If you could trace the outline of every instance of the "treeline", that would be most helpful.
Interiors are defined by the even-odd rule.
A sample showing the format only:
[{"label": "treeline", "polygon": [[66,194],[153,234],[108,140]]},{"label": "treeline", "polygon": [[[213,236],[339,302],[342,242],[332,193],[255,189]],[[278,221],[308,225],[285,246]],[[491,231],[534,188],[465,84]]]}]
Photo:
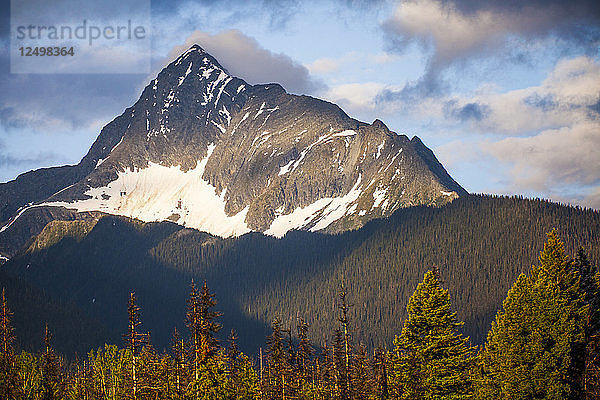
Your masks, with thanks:
[{"label": "treeline", "polygon": [[310,324],[298,317],[293,327],[274,319],[263,350],[253,362],[239,350],[237,334],[232,331],[226,344],[217,339],[222,314],[216,310],[216,302],[206,283],[198,290],[192,280],[185,318],[187,332],[185,339],[174,328],[170,350],[159,352],[153,348],[149,334],[140,329],[141,316],[134,292],[130,294],[127,310],[127,325],[121,346],[105,345],[81,360],[67,362],[54,352],[46,325],[42,350],[36,354],[15,352],[11,316],[3,291],[0,321],[0,397],[8,399],[308,399],[549,399],[598,399],[600,395],[600,272],[581,249],[572,259],[555,233],[551,231],[536,264],[520,276],[509,291],[482,348],[473,345],[462,333],[462,326],[437,268],[428,270],[408,301],[405,320],[390,349],[380,348],[370,351],[354,337],[355,325],[349,311],[360,306],[350,303],[351,295],[343,285],[338,291],[336,305],[337,322],[330,332],[328,340],[316,347],[310,340]]}]

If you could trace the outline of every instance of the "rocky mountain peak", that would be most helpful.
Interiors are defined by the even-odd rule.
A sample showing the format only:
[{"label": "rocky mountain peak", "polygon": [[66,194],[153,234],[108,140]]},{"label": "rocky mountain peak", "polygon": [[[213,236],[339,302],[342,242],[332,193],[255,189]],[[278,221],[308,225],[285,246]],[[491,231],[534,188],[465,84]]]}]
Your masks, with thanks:
[{"label": "rocky mountain peak", "polygon": [[380,129],[389,131],[388,127],[380,120],[379,119],[375,119],[372,124],[373,126],[374,127]]},{"label": "rocky mountain peak", "polygon": [[[370,220],[388,216],[400,207],[424,204],[441,205],[467,193],[448,174],[432,152],[416,137],[410,140],[389,130],[378,118],[371,124],[354,120],[336,105],[316,98],[289,94],[278,84],[251,85],[243,80],[230,75],[220,63],[198,45],[194,45],[163,69],[144,89],[138,101],[104,128],[88,153],[76,167],[60,170],[53,194],[47,190],[36,195],[35,186],[29,186],[30,195],[11,198],[12,204],[34,204],[13,212],[2,228],[5,233],[28,208],[63,208],[75,212],[101,212],[132,217],[147,221],[168,220],[221,236],[233,236],[255,230],[279,237],[292,229],[335,232],[358,228]],[[34,175],[28,175],[27,182],[36,181]]]}]

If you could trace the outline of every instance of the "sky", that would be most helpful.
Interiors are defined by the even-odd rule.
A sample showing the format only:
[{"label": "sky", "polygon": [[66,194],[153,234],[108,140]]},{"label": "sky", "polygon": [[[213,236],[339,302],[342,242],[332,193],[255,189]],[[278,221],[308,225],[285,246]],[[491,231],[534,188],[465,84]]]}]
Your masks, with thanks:
[{"label": "sky", "polygon": [[[361,1],[357,0],[305,1],[270,0],[138,1],[138,6],[125,12],[134,17],[148,16],[148,47],[127,53],[148,58],[147,68],[127,70],[123,53],[104,57],[115,68],[107,73],[59,73],[47,62],[44,73],[15,73],[11,68],[11,12],[11,2],[1,0],[0,47],[0,182],[9,181],[21,173],[36,168],[76,163],[83,157],[103,127],[136,101],[142,90],[168,62],[196,43],[213,55],[232,74],[252,83],[279,82],[289,93],[304,94],[335,102],[353,117],[368,123],[380,118],[393,132],[419,137],[430,147],[454,179],[470,192],[539,197],[600,210],[600,2],[585,0],[533,0],[529,1],[455,0]],[[65,15],[58,3],[76,22],[85,18],[110,22],[116,7],[110,2],[94,2],[95,9],[69,7],[66,1],[28,0],[18,4],[28,17]]]}]

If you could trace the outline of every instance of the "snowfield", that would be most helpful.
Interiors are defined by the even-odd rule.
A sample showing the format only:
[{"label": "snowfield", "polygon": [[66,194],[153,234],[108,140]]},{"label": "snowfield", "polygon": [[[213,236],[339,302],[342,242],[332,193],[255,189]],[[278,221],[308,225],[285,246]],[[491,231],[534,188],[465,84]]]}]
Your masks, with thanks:
[{"label": "snowfield", "polygon": [[216,188],[202,178],[208,160],[216,145],[210,145],[206,156],[200,160],[195,168],[185,172],[176,166],[167,167],[152,163],[146,168],[133,171],[120,172],[117,179],[109,183],[106,187],[90,188],[86,193],[90,198],[69,203],[65,202],[55,202],[43,203],[48,206],[61,206],[79,211],[99,211],[136,218],[146,222],[168,220],[222,237],[238,236],[250,231],[245,221],[248,208],[230,217],[225,212],[225,189],[219,196],[216,192]]}]

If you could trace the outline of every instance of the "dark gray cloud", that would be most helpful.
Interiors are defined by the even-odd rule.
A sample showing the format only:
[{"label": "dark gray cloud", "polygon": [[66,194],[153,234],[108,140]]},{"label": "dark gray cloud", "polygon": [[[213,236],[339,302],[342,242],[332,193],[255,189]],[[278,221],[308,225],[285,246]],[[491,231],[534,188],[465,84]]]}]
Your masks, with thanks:
[{"label": "dark gray cloud", "polygon": [[420,81],[409,84],[404,92],[395,95],[406,95],[418,90],[420,96],[438,95],[444,87],[442,75],[450,66],[462,71],[474,60],[491,57],[499,63],[529,63],[534,61],[529,44],[543,40],[550,42],[545,51],[552,52],[559,57],[578,55],[597,55],[600,47],[600,2],[584,0],[567,1],[551,0],[516,1],[466,0],[409,0],[398,3],[393,15],[384,22],[382,26],[389,50],[402,53],[416,42],[429,53],[426,72]]},{"label": "dark gray cloud", "polygon": [[436,73],[430,69],[424,72],[426,73],[420,79],[407,83],[400,89],[394,89],[386,88],[380,91],[375,98],[375,103],[383,108],[387,107],[391,107],[399,111],[410,112],[413,107],[423,102],[424,99],[430,97],[436,97],[440,94],[448,91],[448,84]]},{"label": "dark gray cloud", "polygon": [[6,169],[15,168],[26,168],[32,166],[47,165],[65,162],[64,156],[51,152],[40,152],[24,155],[22,154],[16,155],[7,151],[5,144],[0,139],[0,168]]},{"label": "dark gray cloud", "polygon": [[546,112],[556,109],[560,105],[555,100],[551,94],[546,94],[542,96],[536,93],[531,95],[524,98],[523,102],[527,105],[538,108]]},{"label": "dark gray cloud", "polygon": [[[18,129],[29,127],[41,132],[56,131],[66,131],[94,126],[98,123],[107,122],[119,114],[139,96],[139,89],[146,78],[146,74],[11,74],[9,53],[10,15],[10,1],[0,0],[0,127],[7,129]],[[69,16],[84,17],[109,18],[115,13],[111,6],[116,0],[105,2],[95,2],[88,7],[83,7],[79,10],[69,10]],[[66,2],[49,2],[41,0],[28,0],[27,4],[34,4],[30,11],[37,15],[46,15],[49,21],[60,21],[61,5]],[[118,9],[130,8],[131,13],[135,13],[140,3],[151,5],[149,1],[136,1],[123,3]],[[44,161],[36,155],[22,162]],[[2,156],[6,162],[17,162],[16,157]]]},{"label": "dark gray cloud", "polygon": [[63,163],[65,160],[64,156],[50,152],[43,152],[32,155],[20,156],[16,156],[0,152],[0,168],[28,167],[30,166],[49,165],[59,163]]},{"label": "dark gray cloud", "polygon": [[396,9],[394,16],[386,21],[383,27],[388,36],[390,47],[402,51],[409,43],[416,42],[434,49],[433,62],[446,63],[458,58],[478,53],[492,47],[494,51],[504,44],[506,35],[518,35],[527,40],[546,36],[552,34],[564,42],[592,52],[597,52],[600,39],[600,3],[596,1],[582,0],[565,1],[553,0],[512,1],[438,0],[409,0],[401,3]]},{"label": "dark gray cloud", "polygon": [[490,111],[487,106],[476,103],[469,103],[459,108],[452,114],[460,120],[464,122],[471,120],[480,121],[488,115]]},{"label": "dark gray cloud", "polygon": [[116,74],[76,74],[72,75],[52,74],[12,74],[4,72],[0,77],[3,94],[0,98],[0,125],[6,128],[21,128],[27,126],[40,130],[64,130],[85,128],[98,122],[107,122],[133,103],[139,95],[138,88],[146,75]]},{"label": "dark gray cloud", "polygon": [[506,0],[502,1],[492,0],[452,0],[447,2],[454,5],[457,9],[466,14],[473,14],[483,10],[489,11],[493,11],[498,13],[505,12],[517,13],[526,8],[531,8],[540,10],[549,8],[554,10],[557,19],[563,20],[570,19],[578,19],[600,20],[600,3],[595,0],[530,0],[526,1],[518,0]]}]

